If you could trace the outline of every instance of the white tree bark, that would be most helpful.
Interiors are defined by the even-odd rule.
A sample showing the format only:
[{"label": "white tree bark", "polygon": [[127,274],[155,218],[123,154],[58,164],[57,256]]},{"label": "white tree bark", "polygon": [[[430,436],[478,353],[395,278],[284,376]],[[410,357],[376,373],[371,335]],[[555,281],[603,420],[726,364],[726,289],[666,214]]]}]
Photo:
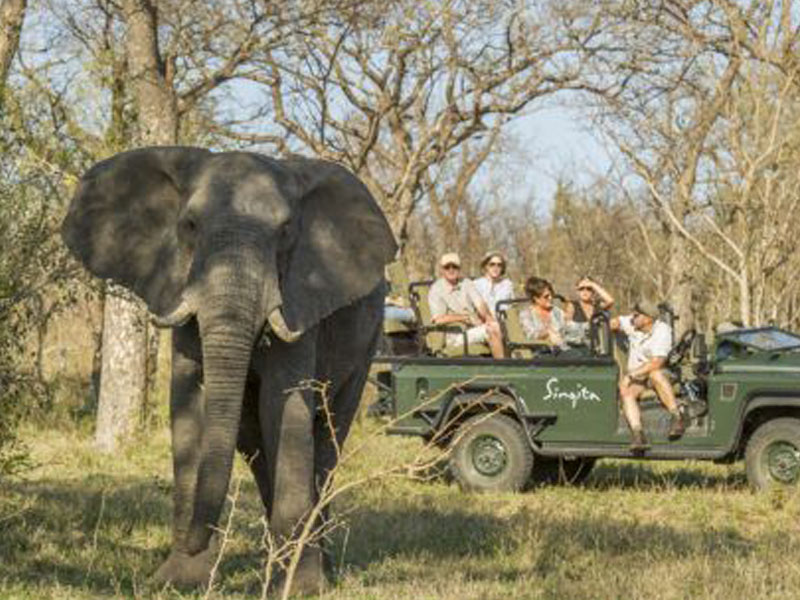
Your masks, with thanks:
[{"label": "white tree bark", "polygon": [[[109,285],[104,312],[103,354],[96,434],[95,439],[97,447],[111,453],[135,431],[150,387],[148,381],[148,344],[149,332],[147,310],[139,300],[128,294],[116,294],[113,286]],[[174,93],[169,87],[158,47],[157,28],[157,3],[149,0],[127,0],[124,5],[125,16],[128,27],[126,49],[137,111],[140,145],[166,145],[175,143],[177,136],[177,114]],[[154,396],[161,400],[168,397],[170,362],[170,333],[151,332],[159,338],[155,372]]]},{"label": "white tree bark", "polygon": [[144,344],[146,339],[146,311],[128,293],[116,286],[109,284],[107,288],[105,303],[103,326],[101,376],[95,439],[95,446],[103,452],[114,452],[122,442],[130,438],[137,428],[144,400],[144,376],[146,369],[146,356]]}]

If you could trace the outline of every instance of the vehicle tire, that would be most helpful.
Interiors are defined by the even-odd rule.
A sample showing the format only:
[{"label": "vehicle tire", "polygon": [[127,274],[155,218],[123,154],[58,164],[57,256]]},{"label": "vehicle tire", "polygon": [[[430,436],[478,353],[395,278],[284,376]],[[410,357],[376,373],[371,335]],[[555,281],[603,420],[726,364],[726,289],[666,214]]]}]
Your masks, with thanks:
[{"label": "vehicle tire", "polygon": [[749,484],[756,490],[763,490],[773,485],[782,486],[792,486],[800,484],[800,419],[784,417],[768,421],[758,427],[748,441],[745,454],[746,471]]},{"label": "vehicle tire", "polygon": [[528,484],[532,487],[549,484],[561,484],[576,485],[582,483],[588,476],[596,463],[596,459],[592,457],[580,457],[566,458],[548,457],[536,455]]},{"label": "vehicle tire", "polygon": [[490,415],[482,414],[470,418],[460,426],[455,436],[450,461],[452,475],[463,491],[479,492],[513,492],[522,490],[530,475],[533,462],[533,454],[522,426],[515,420],[505,415],[499,414]]}]

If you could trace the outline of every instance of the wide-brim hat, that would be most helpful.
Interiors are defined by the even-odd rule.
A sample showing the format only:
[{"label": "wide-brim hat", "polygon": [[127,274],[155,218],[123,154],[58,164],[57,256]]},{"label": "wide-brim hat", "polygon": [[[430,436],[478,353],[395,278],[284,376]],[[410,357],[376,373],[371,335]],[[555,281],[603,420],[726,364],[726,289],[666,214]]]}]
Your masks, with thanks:
[{"label": "wide-brim hat", "polygon": [[490,250],[484,254],[480,262],[480,267],[482,270],[485,269],[487,264],[492,258],[497,257],[501,259],[505,268],[507,261],[505,256],[502,252],[494,250]]}]

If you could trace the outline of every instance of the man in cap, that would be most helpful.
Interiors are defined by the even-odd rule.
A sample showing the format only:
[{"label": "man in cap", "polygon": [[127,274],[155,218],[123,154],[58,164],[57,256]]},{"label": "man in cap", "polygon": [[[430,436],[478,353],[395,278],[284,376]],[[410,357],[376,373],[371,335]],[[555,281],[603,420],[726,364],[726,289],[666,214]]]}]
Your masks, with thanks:
[{"label": "man in cap", "polygon": [[[494,358],[503,358],[504,352],[500,327],[471,280],[461,278],[461,263],[457,252],[444,253],[439,262],[441,276],[431,287],[428,298],[433,324],[461,324],[466,325],[467,345],[487,342]],[[447,345],[463,345],[463,336],[458,334],[447,334]]]},{"label": "man in cap", "polygon": [[671,414],[671,421],[668,435],[669,439],[676,439],[682,436],[685,430],[685,423],[676,401],[672,386],[664,369],[667,357],[672,346],[672,331],[670,326],[658,318],[660,312],[655,304],[646,300],[641,300],[634,305],[631,315],[617,317],[611,320],[611,330],[616,331],[621,330],[628,338],[629,348],[627,372],[620,381],[619,387],[624,413],[632,432],[631,450],[642,452],[649,447],[642,429],[641,416],[638,400],[642,393],[648,388],[654,389],[660,401]]}]

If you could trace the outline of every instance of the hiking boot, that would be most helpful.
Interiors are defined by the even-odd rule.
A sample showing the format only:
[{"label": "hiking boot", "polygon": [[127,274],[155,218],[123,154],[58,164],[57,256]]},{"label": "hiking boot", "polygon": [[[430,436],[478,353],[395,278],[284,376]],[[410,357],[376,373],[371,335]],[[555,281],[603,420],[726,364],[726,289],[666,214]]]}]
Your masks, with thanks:
[{"label": "hiking boot", "polygon": [[630,450],[634,452],[643,452],[651,446],[648,443],[642,430],[638,429],[639,430],[632,430],[632,440],[630,446]]},{"label": "hiking boot", "polygon": [[677,439],[683,436],[686,427],[682,412],[673,413],[671,417],[670,428],[669,427],[668,437],[671,441]]}]

